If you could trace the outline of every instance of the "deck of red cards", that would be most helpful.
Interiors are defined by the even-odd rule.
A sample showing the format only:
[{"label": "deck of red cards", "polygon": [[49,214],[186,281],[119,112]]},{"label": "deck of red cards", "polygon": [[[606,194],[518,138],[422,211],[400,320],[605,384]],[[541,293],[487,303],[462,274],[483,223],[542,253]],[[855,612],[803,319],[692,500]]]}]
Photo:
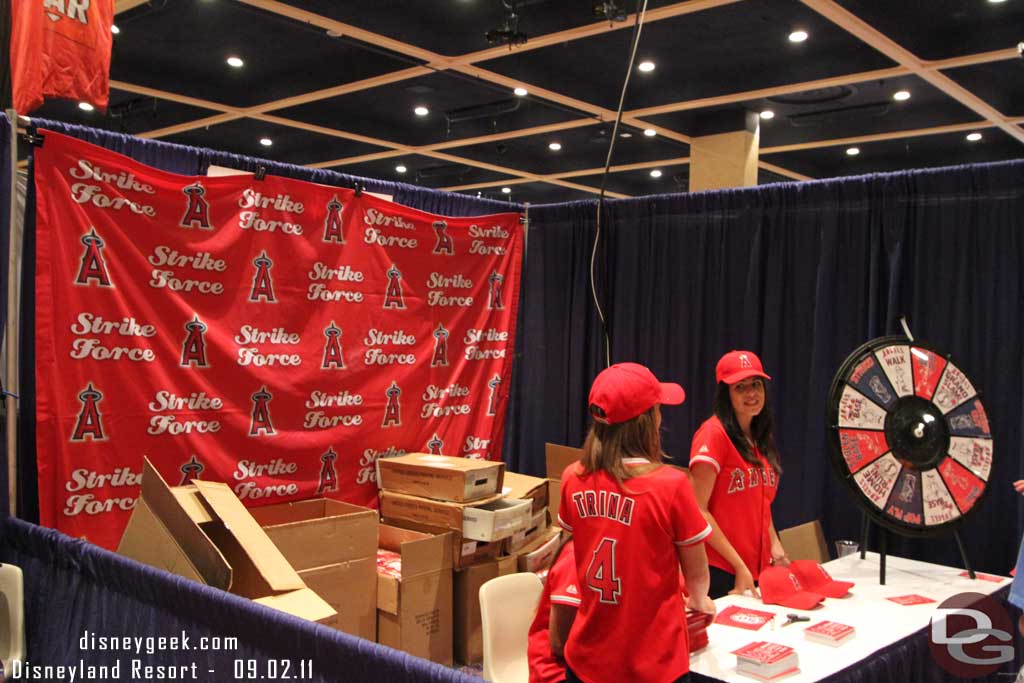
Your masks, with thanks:
[{"label": "deck of red cards", "polygon": [[852,626],[832,621],[823,621],[809,627],[804,630],[805,637],[811,641],[818,642],[832,646],[840,646],[852,638],[855,634],[855,630]]},{"label": "deck of red cards", "polygon": [[757,641],[748,644],[732,653],[737,656],[737,672],[744,675],[763,681],[776,681],[799,671],[798,664],[798,655],[793,648],[782,644],[763,641]]}]

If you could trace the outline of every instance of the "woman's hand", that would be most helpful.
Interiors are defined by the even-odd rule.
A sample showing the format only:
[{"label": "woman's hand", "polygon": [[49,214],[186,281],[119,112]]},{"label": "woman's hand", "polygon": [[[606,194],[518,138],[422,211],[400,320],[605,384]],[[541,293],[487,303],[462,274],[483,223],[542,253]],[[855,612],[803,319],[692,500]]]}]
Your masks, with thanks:
[{"label": "woman's hand", "polygon": [[733,590],[730,591],[730,594],[742,595],[748,590],[754,598],[761,598],[760,594],[756,586],[751,572],[744,566],[741,570],[737,571]]},{"label": "woman's hand", "polygon": [[695,600],[692,596],[687,598],[686,607],[689,609],[696,610],[708,615],[709,621],[713,619],[716,614],[716,606],[713,600],[709,597],[705,595],[704,599],[700,601]]},{"label": "woman's hand", "polygon": [[1024,479],[1013,482],[1013,486],[1016,491],[1024,496]]},{"label": "woman's hand", "polygon": [[772,539],[771,548],[771,564],[774,566],[788,567],[790,561],[780,541],[776,537]]}]

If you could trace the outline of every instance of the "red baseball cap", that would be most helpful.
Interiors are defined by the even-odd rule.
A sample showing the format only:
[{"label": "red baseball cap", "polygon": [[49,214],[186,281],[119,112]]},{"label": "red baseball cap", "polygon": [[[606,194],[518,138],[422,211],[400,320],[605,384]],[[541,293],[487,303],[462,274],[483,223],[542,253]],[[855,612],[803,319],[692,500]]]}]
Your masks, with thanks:
[{"label": "red baseball cap", "polygon": [[799,579],[800,583],[808,589],[829,598],[839,598],[845,596],[855,584],[851,582],[834,580],[821,565],[811,560],[795,560],[790,562],[788,569]]},{"label": "red baseball cap", "polygon": [[757,355],[749,351],[733,350],[721,357],[716,366],[716,381],[731,385],[747,378],[756,376],[771,380],[770,376],[765,373],[761,361]]},{"label": "red baseball cap", "polygon": [[772,566],[761,572],[758,578],[758,584],[764,604],[776,604],[796,609],[807,610],[811,609],[823,601],[824,597],[822,594],[806,590],[798,578],[786,568],[779,566]]},{"label": "red baseball cap", "polygon": [[[685,401],[685,392],[678,383],[661,383],[647,367],[636,363],[618,363],[602,371],[594,380],[589,396],[589,403],[594,419],[605,424],[618,424],[639,416],[657,404],[678,405]],[[603,415],[594,413],[593,407],[599,408]]]}]

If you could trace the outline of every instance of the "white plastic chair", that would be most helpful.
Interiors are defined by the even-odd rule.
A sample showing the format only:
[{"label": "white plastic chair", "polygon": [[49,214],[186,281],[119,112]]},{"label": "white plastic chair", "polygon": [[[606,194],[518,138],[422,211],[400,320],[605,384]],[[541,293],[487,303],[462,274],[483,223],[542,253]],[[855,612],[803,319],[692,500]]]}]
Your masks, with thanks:
[{"label": "white plastic chair", "polygon": [[537,609],[542,591],[542,583],[535,573],[525,572],[496,577],[484,583],[479,590],[483,648],[483,677],[494,683],[528,683],[529,673],[527,650],[529,629]]},{"label": "white plastic chair", "polygon": [[0,564],[0,666],[0,681],[9,680],[14,660],[22,662],[24,658],[24,615],[23,576],[20,568],[11,564]]}]

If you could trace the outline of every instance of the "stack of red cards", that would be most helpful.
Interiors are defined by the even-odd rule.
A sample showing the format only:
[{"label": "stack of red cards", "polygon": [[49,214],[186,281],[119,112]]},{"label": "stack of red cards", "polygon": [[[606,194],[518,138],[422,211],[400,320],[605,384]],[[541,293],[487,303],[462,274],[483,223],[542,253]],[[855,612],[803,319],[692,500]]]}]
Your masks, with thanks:
[{"label": "stack of red cards", "polygon": [[809,640],[826,644],[832,646],[840,646],[852,638],[855,634],[855,630],[852,626],[832,621],[823,621],[804,629],[805,637]]},{"label": "stack of red cards", "polygon": [[780,644],[757,640],[733,652],[737,657],[737,672],[744,675],[763,681],[776,681],[799,671],[798,664],[798,655],[793,648]]},{"label": "stack of red cards", "polygon": [[709,643],[707,632],[706,630],[712,619],[710,615],[700,611],[687,609],[686,612],[688,633],[689,651],[692,654],[706,647]]}]

